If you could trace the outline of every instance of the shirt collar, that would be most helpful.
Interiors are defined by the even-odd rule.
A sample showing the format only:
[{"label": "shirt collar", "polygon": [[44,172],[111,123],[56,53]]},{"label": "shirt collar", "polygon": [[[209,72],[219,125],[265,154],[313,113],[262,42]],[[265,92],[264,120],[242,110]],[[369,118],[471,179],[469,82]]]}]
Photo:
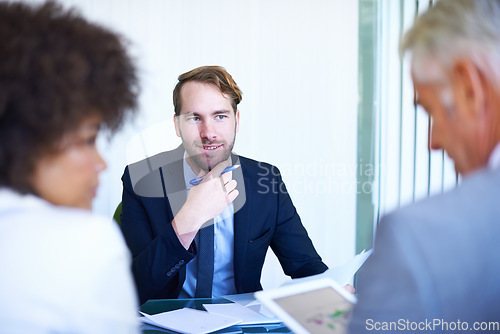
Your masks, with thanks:
[{"label": "shirt collar", "polygon": [[197,177],[197,176],[187,162],[186,157],[186,152],[184,152],[183,159],[183,167],[184,177],[185,181],[186,189],[190,189],[192,185],[189,182]]}]

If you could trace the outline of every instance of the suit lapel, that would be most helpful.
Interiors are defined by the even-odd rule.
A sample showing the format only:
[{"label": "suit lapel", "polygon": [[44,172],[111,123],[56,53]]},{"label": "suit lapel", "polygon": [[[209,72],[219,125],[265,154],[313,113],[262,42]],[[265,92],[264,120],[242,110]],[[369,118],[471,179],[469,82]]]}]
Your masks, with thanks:
[{"label": "suit lapel", "polygon": [[[162,175],[165,195],[169,202],[165,201],[166,205],[166,210],[168,210],[168,202],[170,205],[171,213],[171,217],[175,217],[187,199],[187,190],[185,184],[183,168],[183,159],[184,151],[181,144],[180,147],[173,151],[171,156],[169,158],[167,163],[160,168]],[[179,280],[176,289],[178,293],[181,289],[186,277],[186,268],[184,265],[179,271]]]},{"label": "suit lapel", "polygon": [[240,279],[239,274],[245,272],[245,263],[247,244],[248,229],[251,225],[247,223],[250,219],[250,204],[246,202],[251,200],[251,196],[247,196],[248,185],[245,184],[249,182],[248,178],[244,178],[244,172],[245,166],[243,161],[238,156],[234,155],[232,157],[233,164],[239,164],[241,167],[233,171],[233,179],[237,180],[237,185],[236,189],[240,192],[234,203],[234,217],[233,221],[234,227],[234,256],[233,260],[235,280],[235,285],[238,292],[240,289]]},{"label": "suit lapel", "polygon": [[240,165],[241,167],[233,171],[233,179],[237,181],[237,185],[236,189],[240,192],[238,196],[233,203],[234,207],[234,211],[235,215],[240,209],[242,209],[246,201],[245,181],[243,175],[243,171],[244,167],[241,165],[241,161],[237,155],[232,154],[233,165]]},{"label": "suit lapel", "polygon": [[187,190],[185,184],[183,169],[183,150],[178,149],[172,157],[172,160],[161,168],[163,176],[163,183],[165,188],[165,192],[171,207],[172,213],[172,217],[175,217],[187,199]]}]

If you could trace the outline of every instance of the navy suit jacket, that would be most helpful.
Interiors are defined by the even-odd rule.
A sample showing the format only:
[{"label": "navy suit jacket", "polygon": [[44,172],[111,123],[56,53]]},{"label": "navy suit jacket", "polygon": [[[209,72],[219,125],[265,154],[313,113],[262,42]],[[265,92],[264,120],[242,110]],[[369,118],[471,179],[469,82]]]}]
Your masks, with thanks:
[{"label": "navy suit jacket", "polygon": [[[174,231],[171,222],[186,200],[187,194],[183,172],[183,160],[184,150],[182,146],[172,151],[165,152],[128,166],[123,175],[123,206],[121,218],[121,228],[128,246],[132,252],[133,262],[132,267],[141,303],[154,298],[177,298],[180,292],[186,276],[186,264],[195,258],[197,251],[194,242],[188,251],[183,247]],[[278,169],[272,165],[233,155],[233,163],[242,165],[233,172],[233,177],[238,183],[237,189],[241,192],[234,203],[234,274],[235,286],[238,293],[254,292],[262,289],[260,282],[262,268],[269,245],[278,258],[285,273],[293,278],[303,277],[324,272],[327,268],[315,250],[286,189]]]}]

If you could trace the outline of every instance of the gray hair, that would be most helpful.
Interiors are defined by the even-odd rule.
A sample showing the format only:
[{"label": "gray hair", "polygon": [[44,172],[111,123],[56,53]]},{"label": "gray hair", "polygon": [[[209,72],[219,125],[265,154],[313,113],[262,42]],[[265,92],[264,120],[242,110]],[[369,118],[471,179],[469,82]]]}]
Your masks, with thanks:
[{"label": "gray hair", "polygon": [[[443,71],[448,70],[457,58],[465,57],[471,60],[492,82],[496,83],[497,89],[500,85],[500,0],[440,0],[426,12],[417,18],[413,26],[406,34],[400,46],[401,56],[408,51],[412,54],[412,62],[414,74],[419,78],[425,77],[421,80],[442,80]],[[422,66],[433,64],[435,72],[437,64],[441,73],[422,73]]]}]

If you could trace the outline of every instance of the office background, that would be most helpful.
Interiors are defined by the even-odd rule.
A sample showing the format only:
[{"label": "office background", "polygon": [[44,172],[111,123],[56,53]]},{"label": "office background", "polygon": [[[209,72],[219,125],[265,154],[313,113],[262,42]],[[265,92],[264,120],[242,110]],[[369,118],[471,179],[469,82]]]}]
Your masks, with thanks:
[{"label": "office background", "polygon": [[[130,41],[130,49],[137,61],[141,79],[140,115],[111,140],[104,137],[99,139],[99,146],[109,168],[101,174],[101,185],[92,211],[111,217],[121,198],[121,176],[125,165],[179,145],[173,126],[172,92],[179,74],[201,65],[222,65],[231,73],[244,93],[240,106],[240,130],[236,138],[235,153],[274,164],[279,167],[294,203],[319,253],[330,267],[342,264],[364,248],[371,248],[374,230],[381,214],[399,206],[455,185],[457,179],[451,163],[441,152],[429,153],[426,146],[430,119],[413,105],[413,89],[408,73],[408,62],[400,60],[397,47],[401,33],[413,20],[415,13],[424,10],[433,1],[397,0],[251,0],[59,0],[65,7],[74,6],[90,19],[118,31]],[[280,285],[286,279],[275,257],[269,251],[264,268],[263,283],[264,288]],[[32,3],[43,2],[39,0],[23,0]]]}]

